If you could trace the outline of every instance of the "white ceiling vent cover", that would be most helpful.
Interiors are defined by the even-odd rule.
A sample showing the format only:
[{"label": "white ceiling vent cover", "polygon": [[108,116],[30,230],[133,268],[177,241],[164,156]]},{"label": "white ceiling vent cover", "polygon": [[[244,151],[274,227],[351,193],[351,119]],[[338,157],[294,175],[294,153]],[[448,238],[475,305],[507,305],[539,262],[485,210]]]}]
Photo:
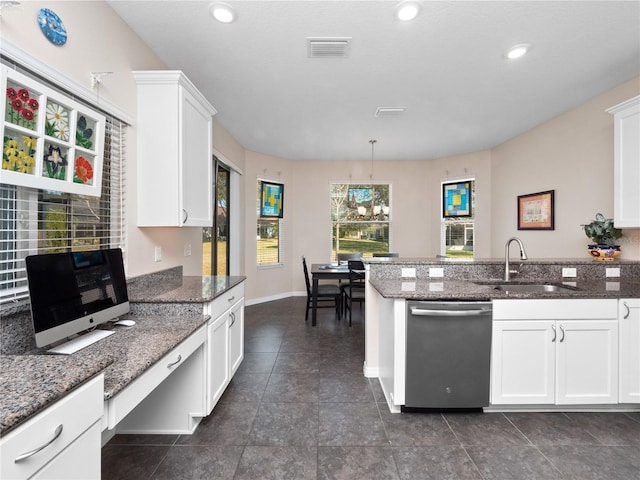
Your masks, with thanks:
[{"label": "white ceiling vent cover", "polygon": [[307,37],[308,55],[309,58],[345,58],[349,56],[351,37],[314,37],[316,38]]},{"label": "white ceiling vent cover", "polygon": [[377,107],[374,115],[376,118],[381,117],[397,116],[402,114],[406,111],[406,107]]}]

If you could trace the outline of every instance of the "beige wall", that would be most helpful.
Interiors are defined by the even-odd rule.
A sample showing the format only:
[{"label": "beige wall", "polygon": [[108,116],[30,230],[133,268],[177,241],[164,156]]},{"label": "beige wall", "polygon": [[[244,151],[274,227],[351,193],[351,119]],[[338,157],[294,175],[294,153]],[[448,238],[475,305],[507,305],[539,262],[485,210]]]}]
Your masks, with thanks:
[{"label": "beige wall", "polygon": [[[476,256],[481,257],[502,257],[505,240],[514,234],[522,238],[531,257],[585,257],[586,240],[579,224],[589,221],[596,212],[613,215],[613,119],[604,109],[640,93],[640,79],[635,79],[491,150],[435,160],[375,162],[373,180],[392,184],[392,217],[391,248],[405,256],[433,256],[439,252],[440,182],[475,176],[477,183]],[[304,162],[288,161],[245,150],[218,121],[214,119],[214,148],[244,171],[241,181],[240,229],[241,271],[247,275],[247,296],[248,300],[272,298],[304,290],[300,258],[304,253],[310,262],[326,261],[330,255],[329,182],[369,181],[371,162]],[[135,86],[131,70],[166,68],[162,62],[128,27],[105,2],[67,1],[47,2],[47,6],[60,15],[69,31],[69,41],[62,47],[53,46],[41,33],[35,19],[42,2],[23,1],[20,5],[3,9],[0,25],[2,37],[84,87],[90,92],[90,71],[111,71],[115,73],[103,78],[99,96],[136,118]],[[134,124],[129,132],[127,158],[128,191],[127,216],[127,274],[133,276],[183,264],[186,275],[199,275],[201,266],[201,228],[136,228],[136,133]],[[283,267],[260,270],[256,268],[256,229],[255,186],[258,176],[285,182],[285,258]],[[516,228],[516,196],[550,189],[556,190],[556,230],[548,232],[519,232]],[[640,259],[640,229],[625,231],[623,258]],[[159,264],[153,261],[153,246],[162,247],[163,259]],[[183,257],[184,243],[192,244],[192,257]]]},{"label": "beige wall", "polygon": [[[640,79],[634,79],[501,145],[491,150],[492,201],[491,256],[503,257],[505,241],[515,235],[522,239],[528,254],[531,258],[585,257],[588,241],[580,225],[591,221],[598,212],[613,218],[613,118],[606,109],[640,93]],[[517,195],[555,190],[555,231],[517,231]],[[621,242],[623,258],[640,260],[640,229],[627,229]]]},{"label": "beige wall", "polygon": [[[91,92],[91,72],[109,71],[114,73],[103,78],[98,91],[93,91],[96,97],[114,105],[132,117],[136,118],[136,86],[131,71],[136,70],[167,69],[165,65],[120,18],[105,1],[68,1],[46,2],[46,7],[56,12],[62,19],[68,32],[68,40],[64,46],[56,46],[49,42],[41,32],[36,19],[38,10],[44,6],[43,2],[24,1],[19,5],[3,9],[0,21],[2,38],[7,40],[28,54],[40,60]],[[196,275],[201,274],[201,228],[136,228],[136,212],[138,199],[135,193],[136,176],[136,131],[134,122],[128,133],[126,173],[128,189],[126,212],[127,221],[126,258],[127,276],[134,276],[183,264],[185,274]],[[162,262],[154,262],[154,246],[162,247]],[[192,255],[184,258],[184,246],[187,242],[192,245]],[[161,175],[161,172],[149,172],[149,175]]]}]

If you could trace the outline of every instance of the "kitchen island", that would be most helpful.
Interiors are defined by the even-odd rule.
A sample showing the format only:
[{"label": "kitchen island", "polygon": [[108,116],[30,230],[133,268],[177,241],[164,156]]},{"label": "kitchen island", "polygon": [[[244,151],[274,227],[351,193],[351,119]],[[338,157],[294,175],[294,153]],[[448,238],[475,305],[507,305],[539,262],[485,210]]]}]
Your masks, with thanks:
[{"label": "kitchen island", "polygon": [[[407,300],[455,301],[491,301],[494,306],[494,338],[498,326],[496,319],[508,320],[515,310],[526,311],[512,321],[521,322],[528,320],[539,322],[551,333],[557,326],[549,323],[556,320],[576,322],[582,314],[585,320],[603,320],[606,326],[601,336],[609,339],[615,336],[615,343],[607,344],[607,358],[611,357],[612,370],[606,372],[609,390],[618,389],[618,346],[637,351],[640,343],[640,330],[631,330],[631,344],[618,333],[618,321],[622,322],[625,305],[632,305],[640,296],[640,262],[624,261],[604,264],[590,260],[559,259],[529,261],[522,265],[519,274],[511,283],[545,283],[566,284],[569,288],[547,293],[515,292],[493,288],[494,284],[502,283],[504,261],[491,259],[471,262],[456,262],[439,259],[367,259],[365,357],[364,376],[379,378],[391,411],[397,412],[404,403],[404,381],[407,306]],[[637,376],[640,371],[640,357],[631,355],[631,365],[624,363],[620,364],[624,378]],[[535,396],[523,394],[519,400],[516,395],[510,397],[509,404],[531,407],[537,401]],[[497,352],[492,348],[492,388],[499,368]],[[593,306],[607,304],[603,318],[590,317],[590,312],[603,312]],[[539,403],[551,408],[558,402],[547,395]],[[640,398],[631,395],[634,408],[640,406]],[[544,378],[545,388],[553,382],[554,378]],[[503,395],[499,401],[502,406],[510,395]],[[499,397],[492,389],[492,403]],[[615,399],[627,397],[615,391]],[[569,273],[576,276],[563,278],[562,273]],[[582,404],[585,399],[576,399],[575,404]],[[591,322],[589,328],[597,325]]]}]

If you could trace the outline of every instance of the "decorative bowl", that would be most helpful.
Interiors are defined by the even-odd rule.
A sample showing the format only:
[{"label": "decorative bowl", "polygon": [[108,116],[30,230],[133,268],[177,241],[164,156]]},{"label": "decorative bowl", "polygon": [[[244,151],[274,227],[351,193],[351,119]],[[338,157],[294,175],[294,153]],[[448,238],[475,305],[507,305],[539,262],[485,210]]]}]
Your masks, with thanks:
[{"label": "decorative bowl", "polygon": [[612,261],[620,255],[620,246],[618,245],[611,246],[607,245],[600,245],[592,244],[588,246],[588,250],[591,256],[594,257],[594,260],[601,261]]}]

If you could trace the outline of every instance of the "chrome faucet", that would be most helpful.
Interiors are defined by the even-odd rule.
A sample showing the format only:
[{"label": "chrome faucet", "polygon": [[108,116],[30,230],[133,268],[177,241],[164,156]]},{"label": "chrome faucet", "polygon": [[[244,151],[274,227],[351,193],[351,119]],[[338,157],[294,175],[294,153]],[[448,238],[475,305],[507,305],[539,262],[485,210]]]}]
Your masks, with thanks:
[{"label": "chrome faucet", "polygon": [[520,256],[522,260],[527,260],[528,258],[525,251],[522,241],[516,237],[512,237],[506,242],[505,249],[505,266],[504,281],[509,283],[510,279],[510,273],[511,275],[509,260],[509,249],[511,242],[515,241],[519,244],[520,250]]}]

